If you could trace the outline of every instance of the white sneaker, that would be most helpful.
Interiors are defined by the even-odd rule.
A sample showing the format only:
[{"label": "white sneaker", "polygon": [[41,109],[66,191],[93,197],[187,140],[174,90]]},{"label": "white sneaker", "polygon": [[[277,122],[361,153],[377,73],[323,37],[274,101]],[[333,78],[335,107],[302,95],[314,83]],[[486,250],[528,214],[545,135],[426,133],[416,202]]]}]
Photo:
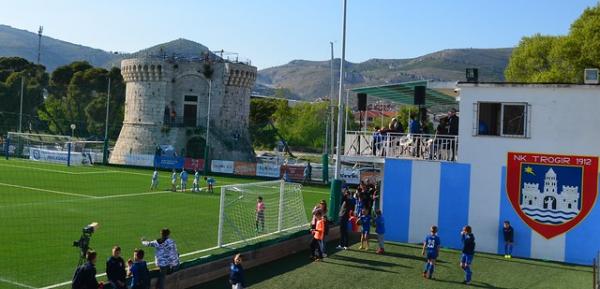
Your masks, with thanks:
[{"label": "white sneaker", "polygon": [[347,250],[349,248],[347,247],[343,247],[344,250]]},{"label": "white sneaker", "polygon": [[328,256],[327,255],[326,253],[323,253],[323,256],[324,258]]},{"label": "white sneaker", "polygon": [[340,245],[339,245],[335,248],[339,250],[343,249],[345,248]]}]

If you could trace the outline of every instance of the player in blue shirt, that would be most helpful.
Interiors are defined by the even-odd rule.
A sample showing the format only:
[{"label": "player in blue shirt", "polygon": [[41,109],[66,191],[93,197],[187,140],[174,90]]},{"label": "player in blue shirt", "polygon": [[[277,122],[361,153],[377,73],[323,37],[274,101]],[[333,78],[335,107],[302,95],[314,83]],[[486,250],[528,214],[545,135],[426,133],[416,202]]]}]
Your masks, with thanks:
[{"label": "player in blue shirt", "polygon": [[180,174],[181,184],[181,191],[184,192],[187,188],[188,174],[186,170],[184,169],[183,168]]},{"label": "player in blue shirt", "polygon": [[199,182],[200,175],[198,170],[195,170],[193,183],[192,192],[199,192],[200,190]]},{"label": "player in blue shirt", "polygon": [[177,173],[175,169],[174,168],[172,174],[171,178],[172,190],[174,192],[176,192],[177,184]]},{"label": "player in blue shirt", "polygon": [[468,225],[463,228],[461,233],[461,237],[463,245],[462,255],[461,256],[460,265],[465,273],[465,279],[463,283],[468,285],[471,281],[472,276],[472,272],[470,267],[472,263],[475,251],[475,238],[472,232],[472,228]]},{"label": "player in blue shirt", "polygon": [[438,256],[441,243],[439,236],[437,234],[438,230],[437,226],[432,226],[430,230],[431,233],[427,235],[425,239],[423,244],[422,255],[426,256],[427,260],[424,267],[423,276],[425,278],[432,279],[435,267],[436,260]]},{"label": "player in blue shirt", "polygon": [[153,190],[157,189],[158,185],[158,173],[157,169],[155,169],[152,176],[151,190]]},{"label": "player in blue shirt", "polygon": [[204,179],[207,183],[207,189],[209,193],[213,193],[214,191],[214,185],[216,182],[214,178],[210,177],[204,177]]},{"label": "player in blue shirt", "polygon": [[368,241],[371,224],[371,215],[369,214],[367,209],[362,209],[362,211],[359,217],[359,219],[361,226],[361,245],[359,249],[369,250],[369,247]]}]

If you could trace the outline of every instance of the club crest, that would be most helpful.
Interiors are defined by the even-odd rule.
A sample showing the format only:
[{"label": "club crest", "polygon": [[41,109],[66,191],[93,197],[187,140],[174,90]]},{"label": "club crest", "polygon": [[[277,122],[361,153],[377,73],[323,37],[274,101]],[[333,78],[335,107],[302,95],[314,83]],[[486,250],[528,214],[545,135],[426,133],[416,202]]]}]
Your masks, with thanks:
[{"label": "club crest", "polygon": [[553,155],[543,154],[508,152],[506,186],[509,199],[513,207],[522,220],[532,229],[548,239],[565,233],[581,222],[593,208],[597,197],[598,189],[598,158],[587,156]]}]

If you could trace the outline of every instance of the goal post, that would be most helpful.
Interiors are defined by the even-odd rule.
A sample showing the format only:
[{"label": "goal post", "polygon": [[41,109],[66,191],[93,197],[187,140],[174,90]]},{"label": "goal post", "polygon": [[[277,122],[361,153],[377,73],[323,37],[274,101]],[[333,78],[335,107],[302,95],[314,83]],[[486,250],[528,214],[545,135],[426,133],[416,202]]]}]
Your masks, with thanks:
[{"label": "goal post", "polygon": [[[219,218],[217,240],[217,247],[238,247],[238,245],[250,245],[268,239],[295,233],[308,228],[308,219],[302,194],[302,185],[279,180],[273,181],[221,186],[219,206]],[[257,203],[260,196],[263,201],[264,210],[262,214],[257,212]]]},{"label": "goal post", "polygon": [[100,141],[88,141],[76,139],[69,136],[44,134],[22,133],[8,132],[4,151],[8,160],[11,157],[43,162],[56,163],[63,164],[68,166],[75,165],[90,165],[102,161],[104,152],[104,142]]}]

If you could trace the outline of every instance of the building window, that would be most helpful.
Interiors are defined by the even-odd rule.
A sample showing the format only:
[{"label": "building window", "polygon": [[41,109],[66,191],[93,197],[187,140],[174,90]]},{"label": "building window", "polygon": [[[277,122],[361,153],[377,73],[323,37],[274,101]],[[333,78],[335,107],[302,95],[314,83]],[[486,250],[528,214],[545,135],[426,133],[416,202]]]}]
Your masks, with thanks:
[{"label": "building window", "polygon": [[528,113],[531,109],[527,103],[511,103],[489,102],[480,102],[475,104],[475,112],[476,120],[473,127],[474,135],[496,136],[513,137],[529,137],[528,126]]}]

